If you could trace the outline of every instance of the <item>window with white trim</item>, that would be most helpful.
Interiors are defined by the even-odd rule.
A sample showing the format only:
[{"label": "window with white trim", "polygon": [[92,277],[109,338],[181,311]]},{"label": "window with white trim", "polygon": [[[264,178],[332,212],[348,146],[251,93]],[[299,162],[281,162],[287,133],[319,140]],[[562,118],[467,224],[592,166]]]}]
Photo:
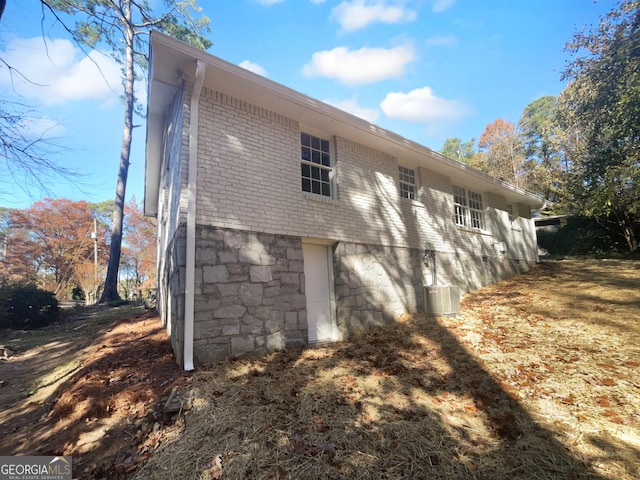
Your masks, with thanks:
[{"label": "window with white trim", "polygon": [[415,200],[416,198],[416,192],[415,171],[411,169],[401,166],[399,166],[399,186],[400,194],[401,198],[405,198]]},{"label": "window with white trim", "polygon": [[485,230],[485,217],[481,194],[476,192],[471,191],[457,185],[453,185],[454,203],[454,216],[456,225],[479,230]]},{"label": "window with white trim", "polygon": [[330,147],[330,141],[305,133],[301,133],[301,173],[302,191],[324,196],[328,197],[332,196],[331,189],[332,167]]},{"label": "window with white trim", "polygon": [[507,203],[506,208],[507,206],[507,211],[509,216],[509,220],[513,223],[515,221],[514,208],[513,204],[509,203]]}]

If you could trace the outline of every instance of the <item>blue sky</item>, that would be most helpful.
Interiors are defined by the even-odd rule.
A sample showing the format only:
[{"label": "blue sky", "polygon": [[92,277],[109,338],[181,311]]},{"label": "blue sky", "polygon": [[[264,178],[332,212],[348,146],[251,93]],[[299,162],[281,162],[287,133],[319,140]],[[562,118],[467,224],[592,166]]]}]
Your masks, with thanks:
[{"label": "blue sky", "polygon": [[[480,136],[486,125],[501,117],[516,123],[525,106],[543,95],[557,95],[565,88],[560,79],[563,66],[570,57],[562,48],[576,30],[597,25],[599,17],[613,8],[614,0],[332,0],[199,0],[200,6],[211,21],[213,47],[208,52],[320,100],[325,101],[438,151],[448,137],[459,137],[464,141]],[[9,1],[0,25],[0,57],[34,81],[29,85],[14,76],[13,85],[5,68],[0,67],[0,99],[16,100],[32,106],[29,127],[35,132],[43,131],[64,148],[53,156],[56,162],[79,172],[77,185],[52,180],[51,196],[92,201],[113,200],[122,136],[123,112],[119,66],[101,52],[91,52],[91,60],[68,41],[63,31],[45,20],[46,45],[42,35],[38,0]],[[142,202],[144,182],[144,119],[138,119],[139,128],[135,130],[127,194]],[[34,189],[29,196],[14,184],[0,183],[0,206],[25,208],[43,194]],[[143,101],[146,86],[136,88]]]}]

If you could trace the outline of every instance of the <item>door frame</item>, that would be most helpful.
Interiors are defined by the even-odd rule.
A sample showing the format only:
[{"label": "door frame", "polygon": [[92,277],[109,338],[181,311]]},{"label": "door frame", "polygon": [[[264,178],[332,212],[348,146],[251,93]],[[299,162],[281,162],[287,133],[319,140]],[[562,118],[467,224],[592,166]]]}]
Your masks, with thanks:
[{"label": "door frame", "polygon": [[[340,331],[337,326],[335,287],[335,283],[333,261],[333,246],[337,243],[334,241],[315,238],[302,238],[302,245],[325,246],[327,267],[329,292],[329,302],[332,338],[320,340],[312,342],[308,341],[309,345],[319,345],[341,340],[342,336]],[[305,298],[307,294],[307,282],[305,273]],[[309,319],[307,315],[307,336],[309,329]],[[304,254],[303,261],[304,263]]]}]

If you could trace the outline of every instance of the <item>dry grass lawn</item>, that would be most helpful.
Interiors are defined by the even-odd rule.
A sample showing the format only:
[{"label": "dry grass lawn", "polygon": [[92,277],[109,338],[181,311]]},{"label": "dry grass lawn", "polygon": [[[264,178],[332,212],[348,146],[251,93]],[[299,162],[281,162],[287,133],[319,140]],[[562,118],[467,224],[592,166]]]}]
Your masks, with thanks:
[{"label": "dry grass lawn", "polygon": [[356,339],[319,348],[273,354],[267,357],[215,364],[195,372],[184,395],[192,395],[192,410],[179,414],[176,424],[164,430],[161,443],[135,477],[143,479],[418,479],[435,478],[470,479],[640,479],[640,262],[616,260],[568,260],[541,264],[531,272],[465,296],[460,316],[434,319],[419,315],[407,316],[394,325],[372,331]]}]

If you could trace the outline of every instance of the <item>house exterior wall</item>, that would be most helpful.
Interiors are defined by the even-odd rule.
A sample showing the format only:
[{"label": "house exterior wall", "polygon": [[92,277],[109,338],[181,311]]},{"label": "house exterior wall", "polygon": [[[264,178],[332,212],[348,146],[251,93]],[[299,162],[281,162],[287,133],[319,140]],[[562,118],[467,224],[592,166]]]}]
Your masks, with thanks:
[{"label": "house exterior wall", "polygon": [[505,198],[483,194],[488,231],[480,232],[456,227],[453,222],[453,203],[452,186],[455,180],[423,168],[416,168],[418,196],[416,200],[401,199],[398,190],[398,166],[403,164],[402,160],[338,136],[324,135],[332,140],[336,174],[334,199],[304,193],[300,189],[300,130],[323,136],[298,122],[204,88],[202,99],[199,139],[197,223],[235,229],[366,244],[375,244],[422,249],[425,241],[431,242],[437,250],[455,255],[462,251],[473,251],[481,255],[495,256],[494,243],[505,242],[510,247],[525,243],[526,248],[509,251],[511,256],[536,262],[529,212],[517,205],[520,216],[513,227],[509,224]]},{"label": "house exterior wall", "polygon": [[156,304],[166,329],[171,335],[172,346],[175,352],[183,351],[183,328],[185,292],[185,244],[186,232],[184,227],[185,223],[187,181],[186,168],[188,147],[189,103],[188,95],[181,89],[176,91],[167,111],[164,129],[164,143],[158,206],[158,259],[157,272],[158,286],[156,296]]},{"label": "house exterior wall", "polygon": [[344,242],[335,245],[333,254],[337,325],[342,337],[346,338],[368,327],[382,325],[394,320],[403,313],[424,309],[422,290],[422,264],[423,250]]},{"label": "house exterior wall", "polygon": [[250,232],[199,225],[196,229],[196,266],[194,332],[194,363],[202,364],[250,353],[265,353],[306,344],[307,335],[306,302],[304,292],[305,283],[303,269],[302,241],[296,237]]},{"label": "house exterior wall", "polygon": [[186,227],[181,224],[168,242],[158,273],[158,291],[156,303],[165,327],[170,334],[172,348],[182,362],[179,352],[183,352],[184,344],[185,277],[186,260],[185,256],[186,234]]},{"label": "house exterior wall", "polygon": [[[403,160],[314,127],[204,88],[200,100],[196,221],[196,264],[194,354],[197,364],[250,353],[259,353],[307,343],[307,324],[301,244],[306,238],[332,244],[336,315],[337,325],[344,337],[368,326],[389,322],[403,312],[423,310],[422,285],[459,285],[463,291],[469,291],[524,270],[537,260],[535,234],[529,212],[524,205],[513,205],[519,217],[510,221],[505,198],[482,192],[486,230],[481,232],[457,227],[454,223],[453,186],[456,180],[422,167],[403,164]],[[162,221],[159,235],[162,250],[159,276],[163,317],[176,336],[174,349],[181,352],[181,328],[184,314],[184,239],[183,213],[186,202],[186,153],[188,149],[188,102],[181,98],[182,108],[174,109],[183,126],[181,135],[167,134],[166,195],[160,195]],[[301,192],[300,163],[300,131],[331,140],[335,177],[332,199]],[[399,164],[415,170],[417,195],[415,200],[400,198],[398,171]],[[436,278],[424,262],[424,242],[429,242],[436,250]]]}]

